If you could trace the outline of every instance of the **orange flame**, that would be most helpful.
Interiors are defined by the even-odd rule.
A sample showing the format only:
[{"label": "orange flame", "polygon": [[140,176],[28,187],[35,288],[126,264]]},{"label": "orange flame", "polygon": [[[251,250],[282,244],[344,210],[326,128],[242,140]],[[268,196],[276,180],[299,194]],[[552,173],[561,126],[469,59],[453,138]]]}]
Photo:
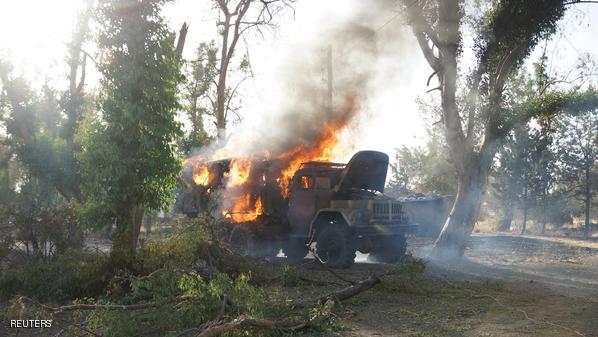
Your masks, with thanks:
[{"label": "orange flame", "polygon": [[279,158],[288,163],[284,167],[278,180],[284,196],[288,197],[288,189],[290,181],[295,173],[300,167],[302,163],[313,161],[332,161],[337,158],[344,157],[352,150],[352,146],[340,143],[338,136],[339,132],[346,126],[347,121],[342,120],[338,121],[331,121],[324,126],[316,139],[310,145],[306,146],[300,145],[289,150],[280,155]]},{"label": "orange flame", "polygon": [[210,178],[210,173],[207,166],[201,165],[195,169],[192,178],[196,185],[201,186],[206,186],[209,184]]},{"label": "orange flame", "polygon": [[240,186],[248,182],[251,166],[251,161],[248,159],[236,159],[232,161],[230,170],[228,174],[228,187]]},{"label": "orange flame", "polygon": [[233,209],[229,212],[223,210],[223,215],[229,219],[234,222],[247,222],[256,220],[258,217],[264,213],[261,199],[259,196],[253,203],[250,194],[245,194],[245,195],[234,200]]},{"label": "orange flame", "polygon": [[[280,171],[274,173],[281,190],[282,195],[286,198],[289,192],[289,184],[293,176],[303,163],[313,161],[337,161],[346,158],[353,150],[352,144],[342,141],[340,136],[357,109],[357,104],[353,98],[348,98],[343,108],[336,117],[323,124],[315,136],[306,144],[301,144],[281,152],[272,152],[264,150],[262,159],[269,160],[273,158],[281,163]],[[256,220],[264,211],[261,198],[255,196],[256,182],[250,179],[265,179],[265,175],[258,178],[252,176],[252,163],[258,158],[247,157],[231,159],[230,169],[224,173],[226,188],[226,193],[222,208],[222,215],[228,218],[233,222],[247,222]],[[205,162],[206,158],[198,157],[188,160],[193,163],[193,179],[196,185],[207,186],[212,178]],[[242,144],[229,144],[210,155],[210,160],[216,160],[235,157],[235,148],[241,147]],[[205,164],[196,164],[201,161]]]}]

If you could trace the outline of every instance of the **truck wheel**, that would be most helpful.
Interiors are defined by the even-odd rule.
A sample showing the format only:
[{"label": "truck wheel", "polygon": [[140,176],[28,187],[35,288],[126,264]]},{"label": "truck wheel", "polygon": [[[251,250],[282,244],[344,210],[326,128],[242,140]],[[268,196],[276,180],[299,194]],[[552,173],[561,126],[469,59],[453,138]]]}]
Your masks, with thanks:
[{"label": "truck wheel", "polygon": [[318,233],[316,241],[316,251],[318,256],[324,263],[332,268],[348,268],[353,264],[356,256],[356,247],[355,242],[350,234],[343,228],[339,226],[326,226]]},{"label": "truck wheel", "polygon": [[308,253],[308,249],[306,245],[304,240],[300,239],[292,239],[286,243],[282,249],[283,252],[286,256],[291,262],[297,262],[303,260]]},{"label": "truck wheel", "polygon": [[229,242],[234,251],[243,256],[247,255],[249,251],[249,234],[247,230],[239,226],[235,226],[232,230],[229,237]]},{"label": "truck wheel", "polygon": [[405,255],[406,251],[406,239],[405,235],[392,235],[383,239],[379,247],[374,248],[368,257],[368,261],[391,263],[395,263],[401,259]]}]

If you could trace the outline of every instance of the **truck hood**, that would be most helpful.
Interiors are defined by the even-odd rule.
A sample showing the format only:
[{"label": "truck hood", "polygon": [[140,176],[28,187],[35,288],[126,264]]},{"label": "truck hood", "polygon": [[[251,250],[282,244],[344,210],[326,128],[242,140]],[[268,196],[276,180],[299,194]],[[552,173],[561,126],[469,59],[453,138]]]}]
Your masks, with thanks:
[{"label": "truck hood", "polygon": [[339,191],[354,189],[374,190],[382,193],[384,189],[389,161],[389,157],[384,153],[376,151],[360,151],[353,156],[343,171],[339,182],[335,189]]}]

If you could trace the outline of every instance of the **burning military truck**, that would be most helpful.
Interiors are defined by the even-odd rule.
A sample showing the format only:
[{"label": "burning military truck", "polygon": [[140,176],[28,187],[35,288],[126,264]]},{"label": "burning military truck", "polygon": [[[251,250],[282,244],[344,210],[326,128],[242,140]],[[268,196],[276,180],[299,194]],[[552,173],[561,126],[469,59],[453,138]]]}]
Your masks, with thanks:
[{"label": "burning military truck", "polygon": [[416,225],[410,222],[401,202],[383,195],[389,158],[386,154],[374,151],[362,151],[355,154],[347,164],[319,161],[304,162],[289,176],[289,163],[279,159],[228,159],[208,162],[194,161],[186,166],[183,176],[187,186],[183,192],[182,209],[190,217],[202,212],[207,212],[220,219],[223,226],[229,228],[229,242],[239,250],[264,255],[276,255],[281,249],[289,259],[301,259],[305,257],[311,244],[315,243],[316,255],[332,268],[347,268],[353,264],[357,251],[368,253],[379,261],[393,262],[404,255],[406,247],[405,235],[416,231]]}]

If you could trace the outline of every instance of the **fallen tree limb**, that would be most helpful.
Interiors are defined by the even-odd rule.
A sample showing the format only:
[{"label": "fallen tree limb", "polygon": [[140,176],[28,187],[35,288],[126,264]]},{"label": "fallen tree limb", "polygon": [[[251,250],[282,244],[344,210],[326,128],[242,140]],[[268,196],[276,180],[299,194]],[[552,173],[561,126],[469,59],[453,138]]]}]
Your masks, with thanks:
[{"label": "fallen tree limb", "polygon": [[330,300],[340,302],[350,298],[362,292],[371,288],[377,284],[381,281],[379,277],[375,276],[371,276],[363,281],[358,282],[351,286],[340,290],[331,294],[323,296],[318,299],[317,303],[323,304]]},{"label": "fallen tree limb", "polygon": [[[275,330],[285,332],[293,332],[307,328],[312,322],[313,318],[301,322],[291,323],[280,321],[241,316],[229,322],[224,323],[212,322],[212,324],[207,324],[205,329],[196,336],[199,337],[212,337],[219,336],[230,331],[243,328],[250,327],[261,329]],[[317,305],[323,305],[327,303],[331,303],[325,316],[330,314],[334,304],[350,298],[362,292],[371,288],[380,282],[380,278],[371,275],[368,279],[358,282],[353,285],[336,292],[320,297],[315,301]]]},{"label": "fallen tree limb", "polygon": [[321,286],[328,285],[344,286],[343,285],[343,284],[334,281],[320,280],[312,279],[307,277],[301,276],[299,276],[299,279],[307,283],[310,283]]},{"label": "fallen tree limb", "polygon": [[291,324],[273,320],[252,318],[253,317],[240,317],[232,321],[212,326],[207,328],[197,335],[197,337],[215,337],[234,330],[247,327],[252,327],[261,329],[276,330],[284,332],[291,332],[300,330],[306,328],[310,322],[309,320]]},{"label": "fallen tree limb", "polygon": [[127,305],[105,304],[77,304],[54,307],[40,303],[30,298],[23,296],[19,297],[20,302],[26,301],[34,304],[46,311],[54,313],[59,313],[67,311],[88,310],[94,310],[98,309],[105,310],[121,310],[125,311],[132,310],[139,310],[157,307],[173,303],[188,301],[195,299],[197,297],[186,295],[182,295],[162,302],[156,302],[142,303]]}]

